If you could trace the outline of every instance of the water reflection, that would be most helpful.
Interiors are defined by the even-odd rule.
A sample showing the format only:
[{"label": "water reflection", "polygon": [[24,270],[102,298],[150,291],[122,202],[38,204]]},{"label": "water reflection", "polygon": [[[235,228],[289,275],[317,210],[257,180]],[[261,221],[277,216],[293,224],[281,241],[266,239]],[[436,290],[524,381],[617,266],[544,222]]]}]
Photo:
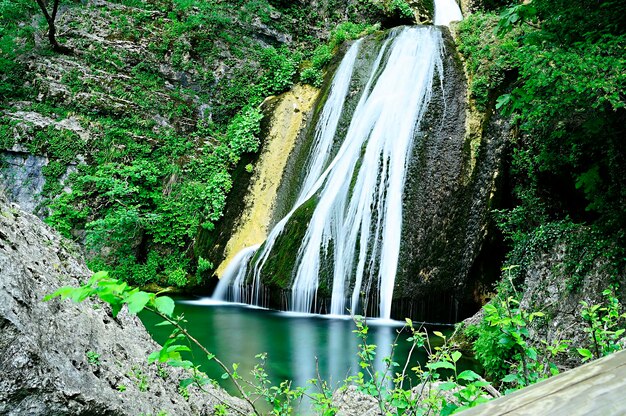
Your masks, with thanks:
[{"label": "water reflection", "polygon": [[[350,319],[333,319],[309,315],[305,316],[275,311],[255,309],[235,305],[205,304],[197,302],[177,302],[177,313],[184,313],[190,333],[225,363],[240,363],[239,371],[240,375],[248,375],[258,361],[255,356],[260,353],[267,353],[267,373],[275,384],[288,379],[293,381],[294,386],[306,386],[309,379],[317,378],[318,367],[320,377],[334,387],[343,382],[347,376],[356,374],[360,369],[357,355],[359,339],[353,332],[355,325]],[[375,370],[384,371],[383,357],[389,356],[402,323],[377,320],[368,321],[368,343],[377,345]],[[168,327],[154,327],[157,322],[151,315],[143,315],[142,319],[157,341],[163,343],[169,334]],[[394,361],[404,364],[411,344],[405,341],[409,334],[402,334],[394,351]],[[223,372],[216,364],[205,361],[197,349],[194,353],[196,360],[209,375],[219,380]],[[233,392],[234,386],[225,383],[223,387]],[[416,354],[412,361],[423,359],[423,355]]]}]

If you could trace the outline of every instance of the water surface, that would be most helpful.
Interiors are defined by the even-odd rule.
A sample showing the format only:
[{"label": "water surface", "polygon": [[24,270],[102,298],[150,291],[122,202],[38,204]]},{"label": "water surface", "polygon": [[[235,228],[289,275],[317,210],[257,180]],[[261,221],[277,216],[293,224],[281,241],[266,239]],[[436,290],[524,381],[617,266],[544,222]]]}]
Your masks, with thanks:
[{"label": "water surface", "polygon": [[[188,332],[225,363],[240,363],[239,374],[248,375],[258,360],[255,356],[260,353],[267,353],[267,371],[272,381],[293,380],[295,386],[306,386],[309,379],[317,378],[317,373],[333,387],[341,384],[347,377],[360,371],[357,353],[360,340],[354,332],[355,326],[353,321],[344,317],[334,317],[273,311],[229,303],[217,303],[210,301],[177,300],[176,313],[184,313]],[[404,332],[398,336],[398,331],[402,329],[403,322],[369,319],[368,323],[369,329],[367,342],[378,346],[377,352],[378,368],[383,369],[381,359],[392,352],[391,344],[397,340],[397,346],[394,350],[394,360],[404,366],[411,344],[405,340],[410,335]],[[234,393],[234,386],[221,380],[222,370],[214,363],[208,362],[198,349],[194,349],[194,362],[202,364],[202,369],[210,376],[218,380],[229,392]],[[168,326],[153,326],[161,320],[151,314],[143,314],[142,319],[157,342],[163,343],[172,329]],[[408,369],[414,366],[419,362],[424,363],[426,356],[423,351],[413,352]],[[464,368],[474,368],[475,364],[470,359],[462,358],[460,365]],[[451,328],[435,328],[449,334]],[[436,337],[430,341],[436,344],[440,340]]]}]

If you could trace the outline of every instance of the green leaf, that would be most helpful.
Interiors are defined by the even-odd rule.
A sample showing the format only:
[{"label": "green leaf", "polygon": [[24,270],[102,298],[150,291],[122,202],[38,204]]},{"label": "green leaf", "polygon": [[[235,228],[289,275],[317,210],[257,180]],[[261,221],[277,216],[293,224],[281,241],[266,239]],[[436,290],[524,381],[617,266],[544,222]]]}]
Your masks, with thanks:
[{"label": "green leaf", "polygon": [[437,389],[443,391],[448,391],[458,387],[458,384],[454,382],[450,381],[446,382],[444,382],[439,385]]},{"label": "green leaf", "polygon": [[433,331],[433,334],[438,337],[443,338],[445,339],[446,337],[439,331]]},{"label": "green leaf", "polygon": [[112,316],[115,318],[117,316],[121,309],[122,308],[122,304],[120,303],[114,303],[116,304],[111,304],[112,314]]},{"label": "green leaf", "polygon": [[72,294],[76,289],[77,288],[67,286],[65,287],[59,288],[58,290],[51,294],[47,295],[43,298],[43,301],[48,301],[56,297],[60,296],[62,300],[63,300],[71,296]]},{"label": "green leaf", "polygon": [[458,351],[453,351],[451,355],[452,356],[452,360],[456,363],[462,356],[462,353]]},{"label": "green leaf", "polygon": [[159,358],[161,351],[159,350],[160,351],[155,351],[151,353],[148,357],[148,364],[150,364],[159,359]]},{"label": "green leaf", "polygon": [[191,368],[193,367],[193,363],[187,360],[168,360],[167,364],[172,367]]},{"label": "green leaf", "polygon": [[425,366],[432,370],[440,369],[441,368],[454,370],[455,366],[452,363],[444,361],[437,361],[439,362],[429,363]]},{"label": "green leaf", "polygon": [[223,373],[221,376],[222,379],[228,379],[229,377],[228,373]]},{"label": "green leaf", "polygon": [[107,279],[109,276],[108,277],[108,272],[104,271],[99,271],[95,273],[94,273],[90,279],[90,283],[94,283],[101,280]]},{"label": "green leaf", "polygon": [[478,374],[471,370],[466,370],[462,372],[456,377],[460,380],[463,380],[472,381],[480,379],[480,377]]},{"label": "green leaf", "polygon": [[158,311],[167,316],[171,317],[175,307],[175,302],[169,297],[165,296],[161,296],[156,298],[155,302],[155,306]]},{"label": "green leaf", "polygon": [[185,388],[194,383],[194,378],[189,378],[185,379],[182,379],[180,382],[180,386],[181,388]]},{"label": "green leaf", "polygon": [[512,99],[512,98],[511,94],[504,94],[500,96],[499,96],[496,101],[496,109],[501,109],[499,108],[505,107],[509,105]]},{"label": "green leaf", "polygon": [[578,353],[583,357],[583,361],[586,361],[593,358],[593,355],[590,350],[582,348],[577,348]]},{"label": "green leaf", "polygon": [[519,376],[516,374],[509,374],[502,378],[502,382],[515,382],[519,380]]},{"label": "green leaf", "polygon": [[167,349],[167,353],[179,351],[177,352],[183,351],[187,351],[185,352],[191,351],[189,347],[185,345],[180,345],[176,344],[178,345],[173,345],[168,347]]},{"label": "green leaf", "polygon": [[131,314],[136,314],[141,311],[150,300],[150,294],[145,292],[139,291],[130,296],[127,300],[128,309]]}]

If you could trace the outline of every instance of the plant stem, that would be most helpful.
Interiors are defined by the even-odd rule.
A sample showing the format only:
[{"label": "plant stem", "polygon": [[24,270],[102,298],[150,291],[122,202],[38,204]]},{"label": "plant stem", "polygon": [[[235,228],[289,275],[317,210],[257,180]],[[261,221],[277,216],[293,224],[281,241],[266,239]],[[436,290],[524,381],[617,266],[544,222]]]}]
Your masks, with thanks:
[{"label": "plant stem", "polygon": [[255,415],[261,416],[254,405],[254,403],[245,392],[241,386],[237,381],[227,366],[220,360],[212,354],[184,328],[175,320],[160,312],[150,307],[145,306],[145,309],[151,311],[171,324],[181,331],[186,337],[198,347],[208,356],[212,356],[214,361],[227,373],[244,400],[251,406]]}]

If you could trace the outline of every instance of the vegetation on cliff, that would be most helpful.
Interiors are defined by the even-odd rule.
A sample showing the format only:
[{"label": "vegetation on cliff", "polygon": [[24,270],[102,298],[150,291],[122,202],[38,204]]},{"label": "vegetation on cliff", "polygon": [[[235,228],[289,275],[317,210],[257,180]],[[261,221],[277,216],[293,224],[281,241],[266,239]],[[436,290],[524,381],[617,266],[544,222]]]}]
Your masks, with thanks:
[{"label": "vegetation on cliff", "polygon": [[[34,1],[1,1],[0,105],[2,109],[0,144],[3,149],[45,156],[49,160],[43,171],[46,197],[39,211],[53,227],[85,244],[92,269],[110,269],[112,274],[140,285],[153,281],[163,284],[180,286],[195,285],[212,267],[201,255],[195,239],[201,229],[210,231],[222,214],[232,182],[231,171],[243,155],[258,150],[261,114],[258,107],[265,97],[286,91],[298,78],[317,85],[338,44],[358,35],[380,16],[362,1],[347,6],[335,1],[316,4],[260,0],[213,2],[173,1],[61,2],[56,16],[57,40],[75,52],[70,56],[56,54],[44,37],[48,27]],[[79,126],[84,135],[59,125],[67,120]],[[45,122],[32,123],[33,116]]]},{"label": "vegetation on cliff", "polygon": [[[606,1],[599,5],[581,1],[535,1],[504,9],[500,16],[488,12],[469,15],[459,26],[460,51],[466,57],[471,78],[472,97],[477,107],[485,111],[497,97],[496,109],[512,116],[518,130],[510,149],[511,159],[509,176],[512,195],[509,208],[499,213],[498,220],[512,248],[508,263],[523,266],[525,253],[534,254],[541,240],[553,241],[557,238],[571,236],[568,242],[586,249],[571,250],[575,256],[565,268],[574,288],[595,256],[608,256],[615,278],[623,269],[626,217],[623,208],[626,198],[626,147],[622,139],[626,134],[626,97],[623,92],[626,86],[626,36],[623,21],[626,9],[622,2]],[[591,226],[588,232],[580,232],[580,226]]]},{"label": "vegetation on cliff", "polygon": [[[574,337],[584,344],[588,356],[594,344],[580,336],[582,329],[572,329],[564,310],[588,311],[579,301],[600,300],[602,289],[611,284],[617,290],[606,292],[608,303],[617,305],[623,299],[625,282],[626,215],[623,207],[626,200],[626,95],[626,58],[625,5],[618,1],[599,2],[534,0],[507,7],[490,2],[489,9],[468,16],[458,27],[459,49],[466,61],[470,79],[471,97],[476,108],[489,113],[492,108],[513,120],[516,131],[509,148],[509,162],[505,175],[505,205],[493,213],[508,246],[503,280],[492,303],[494,309],[511,296],[527,310],[543,309],[546,315],[533,324],[529,338],[530,344],[542,351],[540,357],[550,356],[548,348],[560,348],[560,337]],[[515,351],[503,344],[493,344],[502,334],[493,317],[485,316],[481,324],[469,333],[478,337],[474,348],[490,376],[499,380],[510,367],[507,362]],[[580,363],[573,355],[558,362],[566,367]],[[550,336],[549,344],[541,345],[538,333]],[[548,325],[558,325],[557,329],[546,329]]]},{"label": "vegetation on cliff", "polygon": [[[386,13],[395,23],[409,18],[405,1],[368,1],[311,3],[274,0],[231,0],[211,3],[180,0],[61,3],[56,19],[57,37],[75,53],[70,57],[55,53],[43,38],[47,25],[35,3],[27,0],[0,1],[0,147],[7,150],[47,155],[45,211],[49,225],[85,244],[94,269],[109,269],[112,275],[141,285],[151,281],[180,286],[196,284],[212,266],[198,255],[196,237],[200,229],[211,230],[221,216],[233,182],[232,169],[247,154],[258,150],[261,113],[257,108],[266,96],[283,92],[298,80],[319,86],[337,45],[368,30]],[[476,338],[475,349],[491,379],[523,385],[554,372],[547,360],[551,354],[565,351],[562,344],[549,344],[540,357],[528,337],[527,321],[545,317],[524,312],[520,288],[539,254],[555,247],[565,247],[551,278],[566,280],[569,292],[582,291],[592,271],[604,273],[616,288],[605,292],[607,306],[581,306],[592,337],[577,350],[583,359],[615,350],[623,325],[619,301],[624,289],[626,233],[626,95],[626,5],[620,0],[594,2],[534,0],[514,5],[493,0],[458,25],[459,49],[467,64],[472,102],[475,108],[489,116],[494,110],[511,117],[517,132],[509,147],[509,163],[504,174],[504,205],[494,214],[508,246],[505,281],[481,324],[471,330]],[[454,366],[454,355],[446,350],[442,368]],[[81,126],[85,134],[64,126],[68,120]],[[530,363],[544,371],[530,380]],[[33,123],[27,115],[52,122]],[[365,362],[371,351],[362,351]]]}]

